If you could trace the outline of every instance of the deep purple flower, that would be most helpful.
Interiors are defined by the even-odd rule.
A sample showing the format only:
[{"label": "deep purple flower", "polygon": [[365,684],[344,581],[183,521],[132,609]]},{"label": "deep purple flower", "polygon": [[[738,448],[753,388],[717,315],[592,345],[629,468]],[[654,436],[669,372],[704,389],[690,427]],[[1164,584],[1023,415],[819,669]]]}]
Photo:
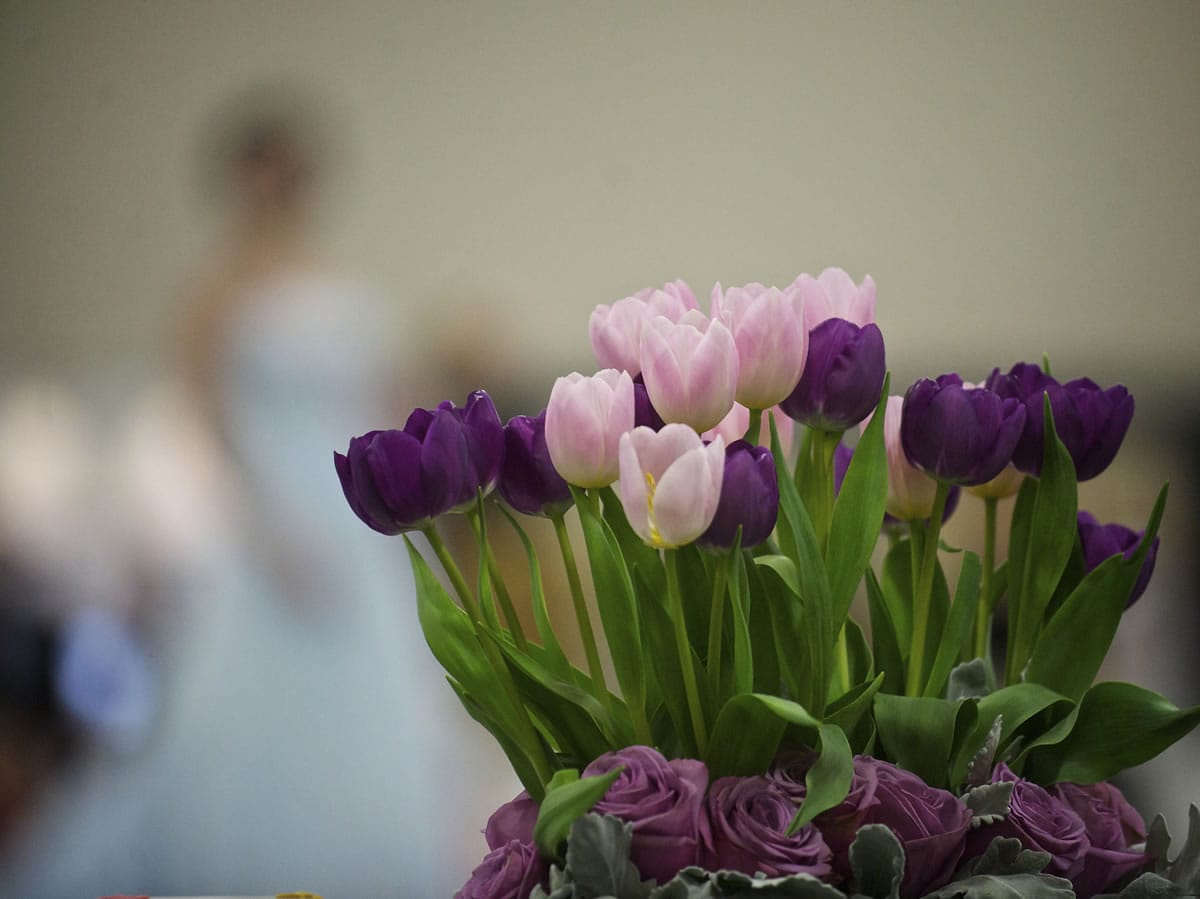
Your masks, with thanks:
[{"label": "deep purple flower", "polygon": [[539,811],[539,807],[526,790],[522,790],[514,799],[501,806],[489,817],[484,833],[489,849],[494,850],[501,847],[514,840],[526,843],[533,843],[533,831]]},{"label": "deep purple flower", "polygon": [[711,870],[732,870],[752,875],[760,872],[771,878],[804,873],[824,880],[830,878],[832,853],[815,826],[810,822],[790,837],[786,834],[797,808],[790,797],[765,777],[726,777],[718,780],[710,788],[708,802],[711,839],[706,847],[704,866]]},{"label": "deep purple flower", "polygon": [[1014,398],[1003,399],[988,389],[980,388],[965,389],[957,374],[945,374],[936,380],[922,379],[913,384],[905,394],[901,422],[901,441],[905,455],[909,462],[940,480],[967,485],[982,484],[992,479],[1011,461],[1013,451],[1021,435],[1026,416],[1024,405]]},{"label": "deep purple flower", "polygon": [[573,503],[570,487],[556,470],[550,457],[545,438],[545,409],[537,416],[514,416],[504,427],[505,449],[499,492],[511,507],[524,514],[551,516],[563,513]]},{"label": "deep purple flower", "polygon": [[584,777],[602,774],[620,766],[624,768],[606,794],[593,808],[594,813],[612,815],[633,825],[631,857],[643,878],[653,878],[661,884],[670,881],[682,868],[699,863],[701,842],[707,838],[708,824],[704,809],[704,797],[708,782],[707,768],[701,761],[687,759],[666,760],[657,750],[644,746],[633,746],[597,757],[583,772]]},{"label": "deep purple flower", "polygon": [[[1144,536],[1145,531],[1135,531],[1116,523],[1102,525],[1088,512],[1080,510],[1077,514],[1078,531],[1082,547],[1086,571],[1090,572],[1108,558],[1119,554],[1128,560],[1136,554]],[[1157,535],[1150,545],[1127,603],[1127,609],[1143,594],[1153,573],[1159,541]]]},{"label": "deep purple flower", "polygon": [[809,332],[808,358],[798,384],[791,394],[780,404],[780,408],[793,419],[809,426],[829,431],[844,431],[860,423],[877,405],[886,372],[885,351],[882,333],[875,323],[860,327],[840,318],[829,318]]},{"label": "deep purple flower", "polygon": [[535,886],[541,883],[545,885],[548,870],[534,845],[516,840],[512,840],[504,845],[491,850],[473,871],[469,880],[455,895],[454,899],[526,899]]},{"label": "deep purple flower", "polygon": [[982,855],[995,837],[1016,838],[1029,850],[1047,852],[1052,857],[1045,872],[1072,880],[1082,870],[1090,845],[1084,822],[1072,807],[1043,788],[1014,774],[1005,764],[1000,763],[993,772],[993,782],[1014,782],[1009,814],[1004,820],[973,830],[968,839],[967,857]]},{"label": "deep purple flower", "polygon": [[373,431],[351,439],[347,454],[334,453],[335,466],[347,501],[358,517],[375,530],[388,535],[425,527],[435,518],[472,497],[474,473],[461,421],[452,412],[439,410],[425,418],[414,413],[404,430]]},{"label": "deep purple flower", "polygon": [[[886,762],[860,755],[854,759],[857,788],[852,782],[852,792],[843,803],[818,818],[818,827],[828,827],[833,840],[848,853],[850,827],[881,823],[891,829],[903,847],[906,858],[900,893],[904,898],[921,896],[949,882],[963,853],[972,815],[964,803],[947,791],[929,786],[917,775]],[[842,855],[835,863],[843,870],[849,870],[847,855]],[[821,825],[821,817],[829,823]]]},{"label": "deep purple flower", "polygon": [[1122,384],[1104,390],[1089,378],[1082,378],[1060,384],[1035,364],[1019,363],[1006,375],[994,370],[985,385],[1000,396],[1016,398],[1024,404],[1027,412],[1023,434],[1014,452],[1013,461],[1017,468],[1035,476],[1040,474],[1043,459],[1044,427],[1043,394],[1048,394],[1056,431],[1073,460],[1078,482],[1094,478],[1109,466],[1121,445],[1134,414],[1134,399]]},{"label": "deep purple flower", "polygon": [[773,456],[766,448],[738,440],[726,446],[724,473],[719,501],[713,522],[699,540],[703,545],[725,549],[732,548],[739,526],[743,529],[741,547],[747,549],[759,545],[769,536],[775,526],[779,503],[779,491]]},{"label": "deep purple flower", "polygon": [[1147,839],[1145,823],[1141,816],[1126,800],[1115,786],[1106,782],[1086,786],[1070,783],[1059,783],[1050,788],[1050,792],[1073,809],[1083,821],[1090,845],[1084,859],[1083,868],[1072,880],[1078,898],[1085,899],[1105,891],[1126,875],[1144,865],[1149,860],[1145,853],[1131,848]]},{"label": "deep purple flower", "polygon": [[[840,491],[846,474],[853,456],[854,449],[843,443],[839,443],[835,449],[833,458],[835,486],[835,497]],[[955,484],[948,492],[942,519],[943,523],[948,520],[955,511],[960,499],[961,489]],[[885,511],[883,522],[883,527],[889,530],[903,528],[906,534],[908,523],[901,521]]]},{"label": "deep purple flower", "polygon": [[649,427],[656,431],[661,430],[665,423],[652,404],[646,389],[643,376],[639,373],[633,380],[635,416],[634,427],[642,426]]},{"label": "deep purple flower", "polygon": [[469,394],[465,407],[457,408],[449,401],[442,402],[438,408],[451,410],[461,421],[475,475],[472,491],[479,488],[486,494],[491,492],[499,481],[504,459],[505,443],[504,429],[495,406],[489,395],[482,389]]},{"label": "deep purple flower", "polygon": [[[818,815],[814,822],[833,854],[831,864],[835,873],[844,880],[851,878],[848,851],[859,829],[865,822],[866,814],[880,802],[875,797],[878,781],[874,768],[859,764],[857,758],[849,792],[840,804]],[[807,789],[805,777],[815,757],[810,753],[799,753],[786,756],[778,760],[767,776],[797,806],[801,805],[806,797]]]}]

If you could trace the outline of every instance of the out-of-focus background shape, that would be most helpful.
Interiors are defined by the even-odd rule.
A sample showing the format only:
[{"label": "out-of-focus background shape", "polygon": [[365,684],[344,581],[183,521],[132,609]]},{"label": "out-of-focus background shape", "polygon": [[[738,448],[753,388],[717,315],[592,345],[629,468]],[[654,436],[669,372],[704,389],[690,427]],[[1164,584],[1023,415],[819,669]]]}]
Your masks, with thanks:
[{"label": "out-of-focus background shape", "polygon": [[[1173,481],[1155,581],[1125,621],[1106,674],[1160,690],[1181,706],[1200,702],[1195,671],[1200,403],[1195,353],[1200,327],[1200,4],[1169,2],[1040,4],[240,2],[0,3],[0,518],[5,705],[0,732],[0,888],[5,895],[61,897],[124,891],[251,892],[295,887],[344,896],[448,894],[484,852],[476,830],[517,788],[489,737],[466,721],[422,649],[399,544],[366,532],[338,502],[330,452],[353,433],[398,422],[404,410],[488,387],[504,416],[541,409],[556,374],[593,368],[585,319],[593,306],[681,276],[703,297],[714,281],[783,283],[832,265],[875,277],[894,385],[956,369],[969,379],[1049,352],[1056,375],[1127,383],[1139,408],[1118,464],[1083,489],[1082,503],[1102,519],[1142,527],[1161,481]],[[261,255],[245,252],[251,230],[227,151],[239,115],[285,96],[297,98],[320,185]],[[281,318],[223,326],[218,413],[190,401],[198,307],[270,309],[271,284],[285,294]],[[1200,791],[1195,736],[1126,781],[1143,811],[1165,811],[1177,834]],[[342,592],[297,600],[286,573],[311,585],[331,576]],[[292,480],[253,474],[277,447]],[[981,527],[966,500],[955,518],[963,542]],[[330,574],[362,536],[359,573]],[[257,328],[264,339],[239,358],[234,336]],[[353,353],[354,329],[370,331],[371,353]],[[338,413],[314,426],[305,411],[322,405]],[[430,792],[404,796],[405,778]]]}]

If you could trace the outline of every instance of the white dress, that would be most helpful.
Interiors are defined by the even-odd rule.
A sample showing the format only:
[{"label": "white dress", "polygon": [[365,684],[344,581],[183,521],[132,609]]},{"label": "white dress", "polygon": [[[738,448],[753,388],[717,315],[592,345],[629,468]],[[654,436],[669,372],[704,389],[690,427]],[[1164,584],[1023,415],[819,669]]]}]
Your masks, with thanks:
[{"label": "white dress", "polygon": [[517,790],[507,775],[478,802],[469,797],[503,761],[488,734],[466,720],[421,636],[404,542],[376,534],[356,519],[343,498],[331,455],[353,435],[386,425],[384,393],[390,386],[386,319],[366,295],[338,281],[298,276],[272,284],[244,303],[232,329],[224,388],[229,440],[244,470],[245,528],[204,578],[191,579],[173,642],[165,647],[164,705],[157,733],[133,763],[95,758],[60,789],[44,819],[0,881],[3,894],[52,899],[121,892],[175,895],[268,894],[297,889],[347,899],[450,896],[485,850],[478,833],[489,809]]}]

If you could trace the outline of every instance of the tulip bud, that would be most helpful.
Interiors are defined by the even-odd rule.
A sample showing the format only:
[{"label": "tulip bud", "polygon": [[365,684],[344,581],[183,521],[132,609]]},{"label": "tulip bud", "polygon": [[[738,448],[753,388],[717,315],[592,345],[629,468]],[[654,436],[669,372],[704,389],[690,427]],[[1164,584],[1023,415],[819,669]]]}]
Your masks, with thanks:
[{"label": "tulip bud", "polygon": [[621,435],[634,428],[634,393],[632,379],[628,373],[606,368],[590,378],[575,372],[556,380],[546,412],[545,438],[555,469],[567,482],[582,487],[604,487],[614,482],[618,475],[618,448]]},{"label": "tulip bud", "polygon": [[[1102,525],[1087,511],[1078,511],[1077,516],[1078,532],[1082,547],[1086,572],[1090,572],[1108,558],[1120,554],[1126,559],[1132,558],[1139,548],[1144,536],[1144,531],[1135,531],[1117,523]],[[1143,594],[1153,573],[1159,541],[1157,535],[1150,545],[1127,603],[1127,608],[1133,605]]]},{"label": "tulip bud", "polygon": [[862,327],[840,318],[830,318],[809,332],[807,361],[796,388],[780,405],[784,412],[800,423],[825,431],[844,431],[860,423],[877,405],[886,372],[885,349],[881,332],[875,324],[868,324]]},{"label": "tulip bud", "polygon": [[621,437],[619,494],[631,527],[646,543],[658,549],[675,548],[695,541],[712,523],[720,499],[725,460],[725,446],[720,438],[706,446],[695,431],[683,424],[670,423],[657,433],[647,428],[637,428]]},{"label": "tulip bud", "polygon": [[1042,466],[1044,437],[1043,394],[1049,395],[1055,430],[1073,460],[1077,480],[1081,482],[1096,477],[1110,465],[1124,439],[1134,412],[1134,399],[1122,384],[1104,390],[1087,377],[1060,384],[1036,365],[1021,363],[1014,366],[1007,376],[995,369],[987,381],[987,387],[1003,397],[1015,397],[1023,403],[1027,412],[1024,431],[1014,453],[1013,463],[1022,471],[1038,477]]},{"label": "tulip bud", "polygon": [[700,543],[713,548],[728,549],[732,547],[737,535],[738,527],[742,528],[741,547],[747,549],[757,546],[769,537],[776,523],[779,503],[779,489],[773,456],[768,449],[739,439],[729,444],[725,451],[724,472],[719,501],[712,523],[699,539]]},{"label": "tulip bud", "polygon": [[851,278],[844,270],[837,268],[827,268],[815,279],[806,274],[801,274],[791,286],[797,291],[803,306],[805,327],[810,332],[821,323],[831,318],[840,318],[862,327],[875,322],[876,296],[876,286],[870,275],[866,276],[860,286],[856,286]]},{"label": "tulip bud", "polygon": [[[886,403],[884,425],[884,438],[888,469],[888,495],[885,508],[887,513],[897,520],[905,522],[928,519],[932,514],[938,482],[910,464],[905,456],[900,437],[902,412],[904,400],[902,396],[889,396]],[[864,429],[871,416],[863,424]]]},{"label": "tulip bud", "polygon": [[514,416],[505,427],[505,460],[499,490],[506,502],[514,509],[527,515],[554,516],[568,509],[573,502],[568,483],[558,474],[551,460],[545,437],[546,409],[537,416]]},{"label": "tulip bud", "polygon": [[712,313],[730,329],[738,352],[739,372],[736,401],[749,408],[765,409],[778,403],[790,394],[798,382],[807,355],[807,333],[800,308],[793,291],[784,292],[755,283],[723,291],[719,283],[712,291]]},{"label": "tulip bud", "polygon": [[922,379],[910,387],[903,400],[901,423],[901,445],[909,462],[940,480],[967,485],[983,484],[997,476],[1010,461],[1025,422],[1025,409],[1017,399],[1002,399],[991,391],[983,388],[964,389],[961,379],[955,374],[946,374],[936,380]]},{"label": "tulip bud", "polygon": [[720,321],[706,319],[698,310],[689,311],[677,324],[660,315],[649,320],[643,328],[641,350],[642,371],[648,395],[654,407],[665,421],[685,423],[700,432],[721,421],[733,405],[738,381],[738,352],[731,333]]},{"label": "tulip bud", "polygon": [[635,427],[646,426],[656,431],[661,429],[665,423],[654,407],[649,398],[642,375],[638,374],[633,380],[635,413]]}]

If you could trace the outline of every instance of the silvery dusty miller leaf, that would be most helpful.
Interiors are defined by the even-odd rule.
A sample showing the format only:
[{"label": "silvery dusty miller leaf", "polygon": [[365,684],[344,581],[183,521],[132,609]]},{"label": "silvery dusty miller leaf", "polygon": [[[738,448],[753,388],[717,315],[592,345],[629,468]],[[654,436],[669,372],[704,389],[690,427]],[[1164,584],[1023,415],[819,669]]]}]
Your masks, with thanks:
[{"label": "silvery dusty miller leaf", "polygon": [[1069,881],[1061,878],[1042,874],[1018,874],[1005,876],[977,875],[961,881],[957,881],[926,895],[923,899],[1075,899],[1076,895]]},{"label": "silvery dusty miller leaf", "polygon": [[1137,878],[1118,894],[1105,894],[1097,899],[1184,899],[1185,893],[1181,887],[1158,875],[1151,873],[1145,873]]},{"label": "silvery dusty miller leaf", "polygon": [[967,698],[984,696],[991,692],[989,673],[987,669],[987,663],[982,659],[977,658],[956,666],[950,673],[947,691],[947,698],[952,701]]},{"label": "silvery dusty miller leaf", "polygon": [[967,768],[966,783],[971,786],[977,786],[988,783],[990,779],[990,775],[1002,731],[1003,715],[997,715],[990,729],[983,745],[973,757]]},{"label": "silvery dusty miller leaf", "polygon": [[850,863],[853,874],[853,882],[857,891],[874,899],[899,899],[899,887],[905,870],[905,856],[903,848],[890,828],[884,825],[874,824],[860,827],[849,850]]},{"label": "silvery dusty miller leaf", "polygon": [[645,899],[650,896],[653,881],[643,882],[636,866],[628,859],[632,836],[632,826],[614,817],[588,813],[572,824],[566,855],[566,869],[574,885],[574,894],[577,899],[593,899],[593,897],[614,896],[624,899]]},{"label": "silvery dusty miller leaf", "polygon": [[971,828],[976,828],[986,824],[992,824],[1004,819],[1009,814],[1011,795],[1015,784],[1011,782],[1000,782],[980,785],[967,791],[961,798],[972,812]]},{"label": "silvery dusty miller leaf", "polygon": [[1042,872],[1050,860],[1050,853],[1025,849],[1019,839],[1011,838],[995,837],[983,855],[971,860],[960,869],[956,877],[963,879],[973,876],[1004,876],[1022,874],[1036,874]]},{"label": "silvery dusty miller leaf", "polygon": [[1188,833],[1182,849],[1176,859],[1171,863],[1168,876],[1171,881],[1183,888],[1185,895],[1200,895],[1200,810],[1193,804],[1189,808]]}]

